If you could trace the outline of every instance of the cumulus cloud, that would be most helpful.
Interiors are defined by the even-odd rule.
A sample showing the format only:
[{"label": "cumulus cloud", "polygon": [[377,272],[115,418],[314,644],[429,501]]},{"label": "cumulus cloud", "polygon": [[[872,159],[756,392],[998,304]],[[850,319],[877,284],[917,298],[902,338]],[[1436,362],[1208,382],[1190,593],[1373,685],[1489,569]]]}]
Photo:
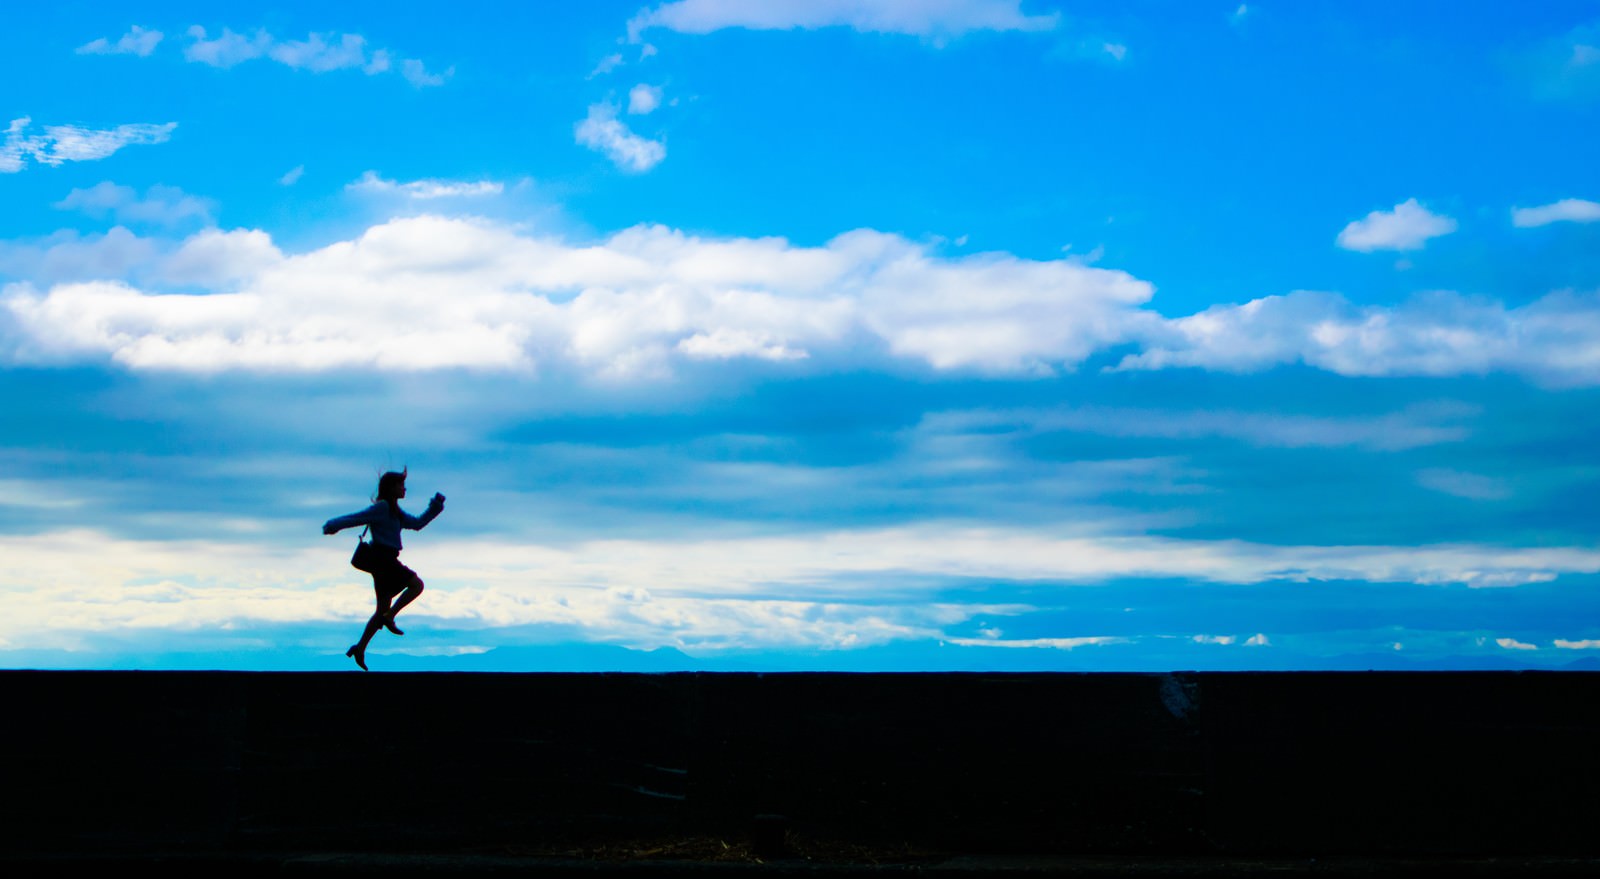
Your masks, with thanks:
[{"label": "cumulus cloud", "polygon": [[644,138],[634,133],[617,118],[617,108],[609,103],[590,104],[587,116],[575,126],[575,138],[577,143],[604,154],[620,169],[637,173],[647,171],[665,159],[666,149],[664,142]]},{"label": "cumulus cloud", "polygon": [[1019,0],[780,0],[758,3],[741,3],[722,0],[677,0],[642,10],[628,22],[629,38],[636,43],[647,29],[660,28],[689,34],[703,34],[726,28],[761,30],[813,29],[840,26],[864,32],[909,34],[939,41],[977,31],[1041,31],[1054,29],[1059,22],[1059,14],[1029,15],[1022,13]]},{"label": "cumulus cloud", "polygon": [[[602,376],[669,374],[674,360],[752,358],[788,362],[823,353],[834,363],[885,354],[939,369],[1023,374],[1073,364],[1122,332],[1128,309],[1149,297],[1150,286],[1124,274],[1065,261],[1036,262],[992,253],[948,260],[897,236],[867,231],[848,233],[821,247],[795,247],[780,239],[701,239],[661,227],[638,227],[587,247],[527,236],[493,223],[426,216],[386,222],[358,238],[296,256],[255,261],[261,270],[236,290],[205,296],[166,295],[123,284],[58,285],[47,290],[14,289],[4,302],[34,345],[104,355],[130,367],[197,370],[378,368],[411,369],[448,368],[526,369],[540,363],[570,366]],[[254,250],[269,253],[264,233],[256,233]]]},{"label": "cumulus cloud", "polygon": [[0,242],[0,276],[21,279],[20,286],[7,287],[7,294],[35,286],[84,282],[103,282],[126,286],[124,279],[138,279],[162,287],[200,285],[216,290],[229,290],[234,283],[258,272],[282,257],[264,231],[205,229],[177,243],[162,238],[142,237],[119,225],[103,234],[84,236],[67,230],[32,243]]},{"label": "cumulus cloud", "polygon": [[1338,245],[1344,249],[1368,252],[1379,250],[1393,250],[1404,251],[1421,249],[1429,239],[1448,234],[1456,230],[1457,224],[1453,218],[1431,213],[1413,198],[1396,205],[1391,211],[1375,210],[1361,220],[1353,221],[1342,230],[1337,239]]},{"label": "cumulus cloud", "polygon": [[1530,208],[1514,208],[1512,214],[1513,225],[1520,228],[1538,227],[1558,222],[1573,222],[1586,223],[1600,220],[1600,203],[1579,199],[1568,198],[1546,205]]},{"label": "cumulus cloud", "polygon": [[166,143],[177,126],[176,122],[161,124],[138,123],[121,125],[111,129],[93,129],[70,125],[45,126],[42,134],[26,134],[32,120],[28,117],[20,117],[11,121],[6,130],[4,143],[0,145],[0,173],[15,173],[21,171],[27,158],[41,164],[57,166],[69,161],[91,161],[105,158],[130,145]]},{"label": "cumulus cloud", "polygon": [[151,186],[142,196],[134,188],[105,181],[93,187],[73,189],[64,199],[54,205],[57,209],[76,210],[94,217],[112,217],[119,223],[149,223],[172,225],[188,220],[210,221],[212,206],[207,200],[188,195],[178,188],[159,185]]},{"label": "cumulus cloud", "polygon": [[232,230],[206,229],[187,239],[160,267],[160,277],[168,283],[198,285],[217,289],[255,277],[283,261],[283,255],[271,242],[270,236],[258,230]]},{"label": "cumulus cloud", "polygon": [[1495,638],[1495,643],[1503,649],[1512,650],[1527,651],[1538,650],[1537,645],[1519,641],[1513,638],[1507,637]]},{"label": "cumulus cloud", "polygon": [[161,31],[149,29],[134,25],[129,32],[113,43],[103,36],[75,49],[78,54],[132,54],[142,57],[148,57],[165,36]]},{"label": "cumulus cloud", "polygon": [[[261,28],[248,35],[237,33],[224,26],[219,36],[211,38],[204,27],[196,25],[187,30],[192,42],[183,50],[187,60],[220,68],[227,68],[249,61],[264,58],[292,68],[318,73],[356,68],[371,76],[395,70],[394,54],[388,49],[369,49],[366,38],[358,34],[312,33],[302,40],[280,39]],[[442,85],[453,72],[453,67],[442,74],[429,73],[424,63],[416,59],[399,59],[399,69],[403,77],[417,87]]]},{"label": "cumulus cloud", "polygon": [[37,242],[0,242],[0,276],[28,279],[31,283],[50,284],[87,280],[129,277],[142,272],[159,258],[162,249],[156,241],[141,237],[122,226],[116,226],[103,234],[83,236],[71,231],[63,231]]},{"label": "cumulus cloud", "polygon": [[643,115],[651,113],[660,106],[662,98],[662,88],[643,83],[639,83],[630,90],[628,112],[635,115]]},{"label": "cumulus cloud", "polygon": [[1220,305],[1191,316],[1139,326],[1146,350],[1122,359],[1118,369],[1146,369],[1187,366],[1246,373],[1284,364],[1302,363],[1344,375],[1358,376],[1486,374],[1497,370],[1524,375],[1551,385],[1592,385],[1600,382],[1600,352],[1593,340],[1600,337],[1600,292],[1556,291],[1521,307],[1444,291],[1420,294],[1395,307],[1357,306],[1338,294],[1304,291],[1264,298],[1239,305]]},{"label": "cumulus cloud", "polygon": [[[5,297],[14,332],[28,335],[32,351],[58,342],[79,356],[94,352],[130,367],[192,370],[479,369],[523,371],[551,366],[614,379],[670,376],[694,361],[743,359],[844,369],[895,363],[936,372],[1021,376],[1057,374],[1118,346],[1134,346],[1114,367],[1125,370],[1189,367],[1248,373],[1297,362],[1347,376],[1445,376],[1508,372],[1556,386],[1600,385],[1600,292],[1557,291],[1520,307],[1443,291],[1419,295],[1396,306],[1357,306],[1335,293],[1296,292],[1168,320],[1147,307],[1154,289],[1131,275],[1071,260],[1032,260],[990,252],[949,258],[899,236],[864,230],[843,234],[822,246],[800,247],[778,238],[704,239],[660,226],[640,226],[587,245],[535,236],[490,221],[427,216],[391,220],[351,240],[283,257],[264,233],[226,233],[262,258],[234,261],[244,268],[210,296],[169,295],[163,284],[201,284],[202,272],[120,227],[100,239],[69,238],[0,249],[12,276],[32,283]],[[1129,423],[1128,429],[1236,436],[1275,446],[1337,442],[1397,448],[1450,440],[1460,428],[1424,414],[1398,416],[1394,424],[1331,425],[1314,418],[1210,417],[1192,412],[1187,419]],[[371,175],[351,185],[416,198],[490,194],[485,184],[433,181],[398,183]],[[1433,488],[1469,491],[1473,483],[1435,473],[1420,477]],[[121,281],[113,286],[77,287],[73,280]],[[84,274],[95,253],[106,271]],[[235,322],[222,303],[251,318]]]},{"label": "cumulus cloud", "polygon": [[443,198],[482,197],[502,194],[504,187],[502,183],[495,181],[457,181],[426,179],[401,183],[380,177],[375,171],[368,170],[363,176],[345,187],[350,190],[363,193],[382,195],[397,195],[412,199],[425,200]]}]

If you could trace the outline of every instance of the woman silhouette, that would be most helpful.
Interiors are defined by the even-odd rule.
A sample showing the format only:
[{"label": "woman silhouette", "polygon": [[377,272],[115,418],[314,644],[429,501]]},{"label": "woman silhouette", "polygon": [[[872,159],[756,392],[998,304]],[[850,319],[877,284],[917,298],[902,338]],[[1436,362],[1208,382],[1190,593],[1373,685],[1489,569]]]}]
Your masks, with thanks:
[{"label": "woman silhouette", "polygon": [[371,570],[376,596],[376,610],[367,623],[361,638],[346,651],[363,670],[367,670],[364,655],[369,642],[379,628],[384,626],[395,635],[404,634],[394,623],[395,616],[422,593],[425,585],[418,575],[399,561],[402,529],[420,530],[441,513],[446,499],[436,492],[422,516],[412,516],[399,507],[398,500],[406,496],[405,482],[408,471],[392,472],[380,476],[376,501],[365,510],[328,520],[323,527],[324,535],[330,535],[349,527],[366,526],[371,529],[371,544],[378,558],[377,566]]}]

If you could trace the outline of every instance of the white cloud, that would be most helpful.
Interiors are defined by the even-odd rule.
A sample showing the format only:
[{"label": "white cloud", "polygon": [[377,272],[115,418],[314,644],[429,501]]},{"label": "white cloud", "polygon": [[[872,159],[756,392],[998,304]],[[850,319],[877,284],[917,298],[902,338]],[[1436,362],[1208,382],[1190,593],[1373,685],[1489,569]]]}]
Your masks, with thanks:
[{"label": "white cloud", "polygon": [[587,78],[592,78],[606,74],[610,72],[623,64],[624,60],[622,54],[613,54],[602,58],[588,76]]},{"label": "white cloud", "polygon": [[160,271],[163,280],[170,283],[199,285],[216,288],[253,278],[283,261],[283,254],[273,245],[267,233],[256,230],[231,230],[206,229],[187,239],[162,265]]},{"label": "white cloud", "polygon": [[590,104],[587,117],[575,125],[575,138],[577,143],[604,154],[621,170],[638,173],[647,171],[665,159],[666,149],[664,142],[644,138],[635,134],[617,118],[617,107],[607,103]]},{"label": "white cloud", "polygon": [[1538,650],[1537,645],[1518,641],[1515,638],[1503,637],[1495,639],[1495,643],[1503,649],[1512,650],[1525,651]]},{"label": "white cloud", "polygon": [[421,61],[414,59],[405,59],[401,65],[402,76],[414,86],[420,88],[443,85],[448,78],[454,75],[455,70],[453,66],[438,74],[429,73]]},{"label": "white cloud", "polygon": [[1555,639],[1554,644],[1557,648],[1564,649],[1600,649],[1600,640],[1589,639],[1583,640],[1573,640]]},{"label": "white cloud", "polygon": [[[796,247],[781,239],[705,239],[657,226],[637,227],[587,245],[534,236],[488,221],[419,216],[379,224],[358,237],[298,255],[258,260],[212,297],[161,296],[163,283],[201,284],[195,270],[173,275],[167,248],[117,229],[103,237],[0,247],[0,266],[33,286],[6,299],[34,350],[58,337],[99,340],[87,347],[134,368],[214,370],[432,369],[461,368],[512,370],[552,367],[615,379],[669,376],[691,361],[753,359],[845,369],[892,362],[933,371],[1038,376],[1072,368],[1115,345],[1138,345],[1117,369],[1195,367],[1241,372],[1300,362],[1343,375],[1456,375],[1506,371],[1553,385],[1600,385],[1600,293],[1557,292],[1520,307],[1448,293],[1427,293],[1394,307],[1358,307],[1334,294],[1301,292],[1166,320],[1147,307],[1153,288],[1128,274],[1064,259],[1039,261],[988,252],[951,258],[897,236],[865,230],[846,233],[819,247]],[[1307,418],[1192,413],[1129,421],[1125,428],[1151,434],[1232,436],[1265,445],[1349,444],[1401,449],[1460,437],[1452,415],[1417,412],[1359,424]],[[425,180],[399,184],[370,174],[351,187],[415,198],[493,194],[494,183]],[[212,317],[229,294],[258,316],[250,326]],[[1419,477],[1433,488],[1481,492],[1494,486],[1435,473]],[[77,290],[70,280],[129,280],[114,293]],[[277,253],[263,233],[252,234],[251,253]],[[117,333],[93,332],[114,314]]]},{"label": "white cloud", "polygon": [[1434,376],[1512,372],[1552,385],[1592,385],[1600,382],[1600,293],[1554,292],[1519,308],[1449,292],[1423,293],[1396,307],[1356,306],[1337,294],[1301,291],[1283,296],[1264,297],[1241,305],[1220,305],[1187,317],[1138,325],[1145,351],[1124,358],[1118,369],[1197,367],[1235,372],[1257,371],[1284,364],[1303,363],[1343,375],[1364,376],[1411,375]]},{"label": "white cloud", "polygon": [[1028,15],[1021,12],[1019,0],[824,0],[769,0],[759,3],[730,2],[726,0],[677,0],[639,11],[628,24],[629,38],[636,43],[644,31],[657,27],[684,33],[703,34],[726,28],[761,30],[812,29],[841,26],[865,32],[909,34],[941,41],[975,31],[1038,31],[1054,29],[1059,22],[1059,14]]},{"label": "white cloud", "polygon": [[[371,76],[394,70],[393,53],[386,49],[369,50],[366,38],[358,34],[310,33],[305,40],[281,40],[262,28],[247,36],[224,27],[220,36],[209,40],[205,27],[196,25],[187,30],[192,42],[183,51],[188,60],[221,68],[228,68],[247,61],[265,58],[292,68],[318,73],[356,68]],[[454,72],[453,67],[442,74],[430,74],[422,62],[415,59],[400,59],[398,68],[404,78],[418,88],[441,85]]]},{"label": "white cloud", "polygon": [[1345,249],[1366,252],[1377,250],[1416,250],[1422,248],[1427,240],[1454,232],[1458,226],[1454,219],[1432,213],[1412,198],[1395,206],[1391,211],[1374,210],[1364,218],[1350,223],[1339,234],[1336,244]]},{"label": "white cloud", "polygon": [[[521,370],[542,362],[615,377],[669,373],[674,360],[747,357],[787,362],[824,353],[834,364],[889,355],[939,368],[1015,374],[1072,364],[1122,332],[1127,308],[1149,298],[1149,286],[1124,274],[1062,261],[1034,262],[990,253],[949,260],[896,236],[864,231],[842,235],[823,247],[797,248],[780,239],[703,240],[660,227],[639,227],[586,247],[526,236],[491,223],[418,216],[376,226],[357,239],[272,262],[235,291],[202,297],[161,295],[127,286],[91,288],[64,284],[43,292],[14,292],[6,301],[36,347],[57,339],[70,351],[97,350],[130,367],[199,370],[465,367]],[[255,318],[236,324],[223,303]],[[164,271],[157,265],[144,272],[159,283]]]},{"label": "white cloud", "polygon": [[139,236],[118,225],[102,235],[84,236],[65,230],[34,244],[0,243],[0,275],[29,280],[8,289],[8,293],[30,290],[34,284],[59,284],[95,281],[127,286],[121,279],[142,278],[161,286],[203,286],[226,290],[242,279],[256,274],[283,258],[263,231],[205,229],[177,243]]},{"label": "white cloud", "polygon": [[0,173],[15,173],[22,170],[25,158],[31,158],[38,163],[56,167],[68,161],[90,161],[106,158],[126,146],[163,143],[169,139],[177,123],[154,124],[140,123],[121,125],[113,129],[92,129],[69,125],[45,126],[41,135],[24,134],[31,124],[30,117],[21,117],[11,121],[6,131],[4,143],[0,145]]},{"label": "white cloud", "polygon": [[328,35],[312,33],[304,41],[290,40],[268,42],[266,49],[267,57],[292,68],[321,72],[350,68],[367,67],[366,38],[356,34]]},{"label": "white cloud", "polygon": [[116,226],[102,235],[82,236],[70,231],[60,232],[36,244],[0,242],[0,275],[28,279],[38,285],[88,280],[126,278],[153,264],[161,251],[154,240],[139,237],[124,227]]},{"label": "white cloud", "polygon": [[363,176],[345,187],[350,190],[371,194],[398,195],[412,199],[425,200],[443,198],[482,197],[502,194],[504,187],[502,183],[495,181],[455,181],[426,179],[402,183],[382,178],[374,171],[368,170]]},{"label": "white cloud", "polygon": [[1123,61],[1128,51],[1126,45],[1108,42],[1103,44],[1102,51],[1117,61]]},{"label": "white cloud", "polygon": [[279,185],[288,186],[293,186],[302,176],[305,169],[304,165],[297,165],[296,167],[287,172],[278,179]]},{"label": "white cloud", "polygon": [[112,216],[119,223],[153,223],[170,225],[192,219],[208,223],[211,216],[211,204],[206,200],[188,195],[178,188],[159,185],[151,186],[142,197],[135,189],[106,181],[86,189],[74,189],[62,200],[53,205],[59,209],[78,210],[95,217]]},{"label": "white cloud", "polygon": [[1579,199],[1567,198],[1548,205],[1531,208],[1514,208],[1512,214],[1513,225],[1520,228],[1538,227],[1558,222],[1575,222],[1586,223],[1600,220],[1600,203]]},{"label": "white cloud", "polygon": [[[423,540],[407,551],[409,563],[426,575],[430,589],[411,614],[467,628],[555,625],[575,628],[587,638],[644,647],[670,645],[708,650],[775,646],[845,648],[909,639],[941,639],[964,646],[1071,649],[1116,643],[1125,639],[1103,636],[1014,639],[946,637],[947,627],[1028,612],[1028,606],[941,604],[931,592],[883,601],[872,586],[891,574],[1001,578],[1067,584],[1143,575],[1185,577],[1208,582],[1259,582],[1286,579],[1342,579],[1482,585],[1536,581],[1562,572],[1600,570],[1600,554],[1587,548],[1511,550],[1474,546],[1370,547],[1272,546],[1240,542],[1060,535],[1044,531],[930,523],[915,527],[725,539],[595,540],[549,547],[527,539]],[[285,548],[255,538],[248,522],[210,523],[208,539],[134,541],[86,529],[0,537],[7,564],[0,574],[8,611],[0,620],[0,639],[38,647],[47,639],[131,628],[183,630],[249,622],[361,621],[371,599],[351,587],[344,539]],[[1243,644],[1267,645],[1266,635],[1256,634]],[[1568,649],[1593,646],[1590,642],[1565,642]],[[1507,638],[1507,649],[1528,649]]]},{"label": "white cloud", "polygon": [[629,91],[629,98],[628,113],[636,115],[643,115],[651,113],[660,106],[663,92],[661,88],[644,83],[638,83]]},{"label": "white cloud", "polygon": [[50,144],[47,148],[34,154],[37,161],[52,165],[59,165],[67,161],[88,161],[102,159],[129,145],[162,143],[168,140],[177,123],[161,124],[130,124],[107,130],[88,129],[75,126],[46,126],[45,135]]},{"label": "white cloud", "polygon": [[946,638],[946,642],[960,646],[973,646],[1021,649],[1051,649],[1070,650],[1087,646],[1099,646],[1129,642],[1128,638],[1105,636],[1086,636],[1067,638],[1044,638],[1004,640],[1000,639]]},{"label": "white cloud", "polygon": [[77,54],[132,54],[142,57],[148,57],[165,36],[161,31],[149,29],[134,25],[129,32],[112,44],[107,38],[99,38],[76,49]]},{"label": "white cloud", "polygon": [[214,67],[225,68],[264,56],[273,41],[271,36],[261,29],[249,37],[236,33],[225,27],[220,36],[214,39],[208,39],[205,27],[194,25],[187,32],[193,41],[184,49],[185,58],[193,62],[203,63]]},{"label": "white cloud", "polygon": [[1263,633],[1257,633],[1244,642],[1246,646],[1272,646],[1268,636]]},{"label": "white cloud", "polygon": [[1235,643],[1237,639],[1235,636],[1227,635],[1221,636],[1200,634],[1193,636],[1192,640],[1199,644],[1222,645],[1231,645]]}]

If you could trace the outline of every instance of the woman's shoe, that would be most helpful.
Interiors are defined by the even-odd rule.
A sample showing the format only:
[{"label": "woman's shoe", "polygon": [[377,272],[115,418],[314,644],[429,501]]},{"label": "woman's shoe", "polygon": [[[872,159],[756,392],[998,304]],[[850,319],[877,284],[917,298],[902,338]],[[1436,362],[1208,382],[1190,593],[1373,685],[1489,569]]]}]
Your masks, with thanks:
[{"label": "woman's shoe", "polygon": [[346,651],[346,656],[353,658],[358,665],[366,672],[368,668],[364,660],[364,650],[358,650],[359,645],[353,645]]},{"label": "woman's shoe", "polygon": [[394,618],[392,615],[385,619],[384,626],[388,631],[395,635],[404,635],[404,632],[395,625]]}]

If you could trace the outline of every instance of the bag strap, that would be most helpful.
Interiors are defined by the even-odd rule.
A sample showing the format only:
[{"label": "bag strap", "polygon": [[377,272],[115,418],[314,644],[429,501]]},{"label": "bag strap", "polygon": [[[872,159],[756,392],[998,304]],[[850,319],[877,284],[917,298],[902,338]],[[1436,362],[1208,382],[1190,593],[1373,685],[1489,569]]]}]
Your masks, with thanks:
[{"label": "bag strap", "polygon": [[358,543],[364,543],[367,541],[365,539],[368,533],[370,526],[364,526],[363,530],[358,537]]}]

